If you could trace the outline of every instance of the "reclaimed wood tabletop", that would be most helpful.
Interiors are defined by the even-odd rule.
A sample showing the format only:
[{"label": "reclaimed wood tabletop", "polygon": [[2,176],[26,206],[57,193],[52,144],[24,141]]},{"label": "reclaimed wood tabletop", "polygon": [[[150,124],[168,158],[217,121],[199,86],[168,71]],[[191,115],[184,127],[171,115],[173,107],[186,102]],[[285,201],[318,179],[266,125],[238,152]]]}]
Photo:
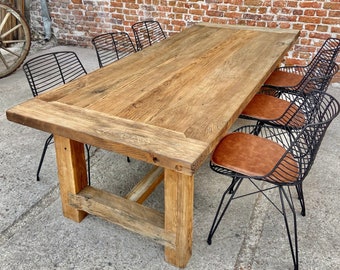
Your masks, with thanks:
[{"label": "reclaimed wood tabletop", "polygon": [[[99,215],[132,230],[147,235],[166,246],[165,252],[167,262],[184,268],[191,256],[193,201],[193,185],[194,173],[206,159],[271,73],[279,64],[298,37],[299,32],[294,30],[211,24],[202,23],[193,26],[154,45],[86,75],[67,84],[45,93],[7,110],[7,118],[11,121],[52,133],[55,138],[64,215],[79,221],[85,216],[84,212]],[[86,169],[82,147],[84,143],[115,152],[153,164],[164,169],[165,205],[164,215],[144,209],[142,205],[108,195],[107,204],[114,201],[128,212],[134,212],[133,218],[140,221],[129,224],[122,222],[123,216],[112,218],[116,213],[98,213],[98,209],[89,209],[85,199],[91,197],[106,197],[105,192],[95,196],[96,191],[86,185]],[[155,219],[152,229],[145,229],[145,223],[137,212],[148,212],[148,220]],[[126,210],[123,205],[131,202],[135,205]],[[77,159],[82,161],[76,165],[71,162]],[[65,153],[65,147],[71,152]],[[81,192],[86,193],[79,198]]]}]

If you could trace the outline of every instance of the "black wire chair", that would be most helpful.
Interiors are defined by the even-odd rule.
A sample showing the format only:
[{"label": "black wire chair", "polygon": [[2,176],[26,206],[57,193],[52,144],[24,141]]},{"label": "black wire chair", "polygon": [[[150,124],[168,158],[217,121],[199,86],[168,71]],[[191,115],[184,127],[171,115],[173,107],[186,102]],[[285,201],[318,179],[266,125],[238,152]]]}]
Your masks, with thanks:
[{"label": "black wire chair", "polygon": [[331,64],[335,61],[340,50],[340,39],[334,38],[328,38],[321,47],[308,65],[304,66],[289,66],[281,67],[275,70],[269,77],[264,84],[265,85],[277,90],[286,91],[291,91],[293,92],[299,90],[304,83],[311,78],[318,77],[322,77],[326,75],[330,72],[332,68]]},{"label": "black wire chair", "polygon": [[299,128],[303,126],[310,112],[310,106],[314,105],[309,103],[305,96],[308,95],[314,91],[319,91],[326,92],[330,82],[339,69],[336,63],[332,62],[331,68],[332,66],[331,72],[327,72],[324,76],[311,78],[305,81],[293,94],[282,91],[279,90],[280,95],[272,95],[272,88],[263,86],[260,93],[256,94],[252,100],[250,101],[242,112],[240,116],[242,118],[253,120],[257,120],[257,126],[259,127],[264,124],[268,124],[276,126]]},{"label": "black wire chair", "polygon": [[128,33],[124,32],[114,32],[110,33],[107,33],[97,36],[92,39],[92,43],[95,48],[100,69],[101,68],[106,65],[116,61],[129,55],[136,52],[135,46],[134,46]]},{"label": "black wire chair", "polygon": [[157,21],[149,20],[151,21],[144,21],[138,22],[132,25],[132,29],[135,37],[135,41],[137,46],[137,50],[141,50],[152,45],[153,44],[161,41],[162,40],[166,39],[166,36],[159,22]]},{"label": "black wire chair", "polygon": [[[88,73],[87,72],[76,54],[71,51],[61,51],[59,52],[54,52],[41,55],[34,58],[26,62],[23,66],[23,68],[31,90],[34,97],[38,96],[39,94],[43,92],[64,84]],[[53,142],[53,133],[46,139],[40,160],[37,172],[37,181],[40,181],[40,172],[48,146]],[[90,184],[90,146],[86,145],[85,146],[87,152],[88,172],[88,180]]]},{"label": "black wire chair", "polygon": [[[309,104],[309,99],[305,99],[305,96],[308,95],[314,91],[323,91],[325,93],[331,80],[338,70],[338,66],[334,61],[332,64],[332,72],[322,77],[315,77],[305,81],[298,90],[293,93],[279,90],[276,95],[272,96],[272,88],[263,87],[261,93],[255,95],[253,99],[248,104],[239,117],[256,121],[256,129],[254,132],[255,136],[259,132],[264,124],[280,127],[301,128],[307,123],[314,104]],[[302,193],[302,183],[301,186],[297,189],[299,197],[303,199],[304,197]],[[305,206],[300,213],[305,216],[306,212]]]},{"label": "black wire chair", "polygon": [[[339,114],[339,104],[337,100],[327,93],[316,91],[305,98],[309,99],[313,95],[314,107],[314,112],[308,122],[300,129],[279,128],[265,125],[256,136],[253,133],[256,127],[252,126],[244,126],[225,136],[217,146],[212,155],[210,163],[211,169],[220,174],[232,177],[232,183],[223,194],[210,230],[207,241],[209,245],[212,243],[212,238],[224,215],[232,200],[260,192],[268,199],[283,216],[294,265],[294,269],[298,269],[298,245],[296,215],[290,187],[300,188],[302,182],[307,176],[312,166],[326,131],[331,122]],[[256,190],[247,194],[236,196],[238,190],[244,179],[247,179],[255,186]],[[279,190],[279,195],[281,207],[276,205],[267,192],[276,188]],[[291,232],[291,227],[288,221],[286,209],[287,205],[292,212],[293,222],[293,232]],[[260,187],[260,181],[269,183],[264,188]],[[226,203],[225,200],[227,195],[230,196]],[[303,202],[300,199],[301,207]]]}]

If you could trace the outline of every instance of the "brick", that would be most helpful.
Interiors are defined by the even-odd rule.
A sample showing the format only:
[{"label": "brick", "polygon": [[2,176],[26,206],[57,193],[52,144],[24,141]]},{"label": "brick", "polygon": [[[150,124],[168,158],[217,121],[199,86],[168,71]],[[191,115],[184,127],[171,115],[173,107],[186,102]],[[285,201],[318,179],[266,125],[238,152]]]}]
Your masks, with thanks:
[{"label": "brick", "polygon": [[237,5],[241,5],[243,2],[243,0],[225,0],[224,3],[228,4]]},{"label": "brick", "polygon": [[340,27],[331,27],[331,33],[340,33]]},{"label": "brick", "polygon": [[293,8],[297,7],[297,1],[288,1],[287,4],[288,7],[295,7]]},{"label": "brick", "polygon": [[188,10],[184,8],[182,8],[174,7],[173,10],[174,14],[175,13],[187,14],[188,12]]},{"label": "brick", "polygon": [[226,24],[227,23],[227,19],[225,18],[212,18],[211,23],[222,24]]},{"label": "brick", "polygon": [[280,28],[285,29],[289,29],[291,25],[289,24],[291,23],[285,22],[280,22],[279,24]]},{"label": "brick", "polygon": [[284,2],[286,1],[273,1],[273,6],[276,7],[284,7],[286,3]]},{"label": "brick", "polygon": [[317,9],[321,8],[321,3],[314,1],[299,1],[299,6],[302,8],[313,8]]},{"label": "brick", "polygon": [[296,16],[301,15],[303,14],[303,10],[299,9],[293,11],[293,15],[298,15]]},{"label": "brick", "polygon": [[311,9],[307,9],[304,11],[304,15],[307,16],[314,16],[316,13],[316,11]]},{"label": "brick", "polygon": [[237,19],[242,17],[242,13],[232,12],[226,12],[225,14],[224,12],[224,17]]},{"label": "brick", "polygon": [[324,24],[335,25],[339,25],[340,23],[340,18],[329,18],[325,17],[327,18],[322,18],[322,23]]},{"label": "brick", "polygon": [[206,15],[214,17],[223,17],[223,12],[214,10],[208,10],[206,13]]},{"label": "brick", "polygon": [[315,31],[316,27],[316,25],[314,24],[306,24],[305,26],[305,30],[311,31]]},{"label": "brick", "polygon": [[[329,30],[329,26],[322,25],[318,25],[316,29],[318,32],[328,32]],[[333,32],[332,30],[331,32]]]},{"label": "brick", "polygon": [[337,11],[329,11],[329,15],[327,16],[332,17],[339,18],[340,16],[340,10],[335,10]]},{"label": "brick", "polygon": [[309,23],[320,24],[321,22],[321,18],[317,17],[304,16],[300,16],[298,20],[300,22]]},{"label": "brick", "polygon": [[339,10],[340,10],[340,2],[337,0],[335,1],[337,2],[333,1],[335,2],[325,2],[323,6],[324,9]]},{"label": "brick", "polygon": [[321,17],[326,17],[328,13],[327,12],[329,11],[323,10],[316,10],[316,16]]},{"label": "brick", "polygon": [[331,35],[327,33],[323,33],[311,32],[309,36],[310,36],[310,38],[325,39],[329,38],[330,36],[331,38]]},{"label": "brick", "polygon": [[263,2],[262,0],[244,0],[244,5],[249,6],[261,6]]}]

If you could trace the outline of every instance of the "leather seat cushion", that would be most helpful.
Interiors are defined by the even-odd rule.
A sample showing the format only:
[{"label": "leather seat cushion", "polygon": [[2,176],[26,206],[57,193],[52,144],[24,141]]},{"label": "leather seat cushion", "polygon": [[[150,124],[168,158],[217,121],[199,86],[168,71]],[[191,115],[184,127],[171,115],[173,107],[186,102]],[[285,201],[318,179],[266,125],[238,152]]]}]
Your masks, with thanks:
[{"label": "leather seat cushion", "polygon": [[[300,127],[305,124],[305,115],[301,112],[296,112],[300,109],[296,105],[289,102],[285,100],[268,95],[262,94],[256,94],[246,107],[241,114],[245,116],[260,120],[273,121],[281,125],[286,125],[290,119],[289,126]],[[289,108],[289,111],[286,110]]]},{"label": "leather seat cushion", "polygon": [[278,70],[273,71],[270,76],[264,84],[266,85],[270,85],[280,87],[289,87],[296,86],[303,78],[303,76],[298,74],[286,72]]},{"label": "leather seat cushion", "polygon": [[[212,154],[211,161],[219,166],[250,177],[266,177],[273,169],[286,151],[282,146],[270,140],[250,134],[237,132],[226,135],[223,139],[222,139]],[[296,181],[298,176],[298,165],[292,155],[288,154],[285,158],[285,166],[274,173],[268,178],[266,180],[273,182],[281,182],[290,183]]]}]

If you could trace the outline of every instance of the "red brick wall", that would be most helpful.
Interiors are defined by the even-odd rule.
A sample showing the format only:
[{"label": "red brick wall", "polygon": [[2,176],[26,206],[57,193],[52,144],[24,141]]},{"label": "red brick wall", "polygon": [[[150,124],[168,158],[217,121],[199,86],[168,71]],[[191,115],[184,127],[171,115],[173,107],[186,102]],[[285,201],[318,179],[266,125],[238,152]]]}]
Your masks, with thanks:
[{"label": "red brick wall", "polygon": [[[300,37],[297,43],[284,60],[286,65],[296,64],[303,65],[307,63],[326,38],[331,37],[340,38],[340,0],[317,1],[291,0],[209,0],[202,1],[194,0],[179,1],[169,0],[118,0],[114,1],[98,0],[48,0],[51,15],[53,22],[53,31],[59,43],[80,46],[91,46],[90,39],[99,34],[116,30],[127,31],[132,35],[130,26],[136,21],[148,19],[154,19],[160,22],[167,35],[171,35],[197,22],[209,22],[223,24],[238,24],[264,27],[297,29],[301,31]],[[39,8],[39,0],[32,0],[32,13],[36,21],[42,21],[36,15]]]}]

